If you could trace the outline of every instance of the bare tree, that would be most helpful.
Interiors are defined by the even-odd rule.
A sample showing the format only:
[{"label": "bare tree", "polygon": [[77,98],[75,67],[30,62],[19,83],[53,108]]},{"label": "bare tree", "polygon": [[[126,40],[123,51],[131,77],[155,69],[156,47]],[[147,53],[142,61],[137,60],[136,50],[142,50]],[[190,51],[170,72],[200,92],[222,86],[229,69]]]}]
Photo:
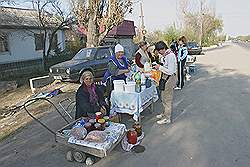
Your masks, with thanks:
[{"label": "bare tree", "polygon": [[208,5],[206,0],[196,0],[194,3],[194,0],[180,0],[180,8],[182,13],[183,19],[185,36],[186,34],[190,39],[194,40],[199,41],[201,45],[211,42],[216,38],[217,34],[215,33],[220,32],[221,32],[223,28],[223,24],[222,20],[221,20],[215,16],[214,9],[210,7]]},{"label": "bare tree", "polygon": [[[33,7],[36,9],[37,13],[38,22],[41,27],[42,34],[44,34],[43,47],[44,45],[43,50],[44,68],[47,69],[48,58],[51,53],[53,41],[57,32],[70,24],[71,22],[72,16],[71,18],[71,13],[67,13],[62,10],[62,6],[61,5],[60,0],[32,0]],[[46,42],[48,38],[48,46],[46,49]]]},{"label": "bare tree", "polygon": [[87,45],[88,47],[92,46],[96,46],[100,44],[103,39],[111,29],[121,23],[124,19],[125,14],[129,12],[132,12],[132,2],[129,0],[71,0],[72,8],[74,14],[77,19],[79,25],[81,25],[86,28],[87,34]]}]

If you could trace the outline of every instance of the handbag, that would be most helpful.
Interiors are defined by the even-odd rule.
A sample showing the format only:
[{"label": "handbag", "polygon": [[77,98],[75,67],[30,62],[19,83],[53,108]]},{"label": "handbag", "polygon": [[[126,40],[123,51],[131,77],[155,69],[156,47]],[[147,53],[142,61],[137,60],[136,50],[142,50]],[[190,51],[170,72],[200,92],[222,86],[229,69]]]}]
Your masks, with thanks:
[{"label": "handbag", "polygon": [[165,86],[170,76],[169,74],[166,79],[161,78],[159,82],[159,90],[164,91],[165,90]]}]

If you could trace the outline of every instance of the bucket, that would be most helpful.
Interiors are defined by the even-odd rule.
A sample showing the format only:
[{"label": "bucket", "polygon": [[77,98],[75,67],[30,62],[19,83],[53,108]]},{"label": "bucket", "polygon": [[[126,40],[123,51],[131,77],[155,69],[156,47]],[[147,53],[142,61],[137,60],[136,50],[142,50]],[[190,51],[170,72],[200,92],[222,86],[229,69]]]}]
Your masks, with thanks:
[{"label": "bucket", "polygon": [[128,83],[124,85],[125,89],[125,92],[135,92],[135,90],[136,82],[130,81],[131,82],[126,82]]},{"label": "bucket", "polygon": [[113,81],[114,87],[114,91],[121,92],[125,91],[124,90],[124,86],[125,82],[124,80],[115,80]]}]

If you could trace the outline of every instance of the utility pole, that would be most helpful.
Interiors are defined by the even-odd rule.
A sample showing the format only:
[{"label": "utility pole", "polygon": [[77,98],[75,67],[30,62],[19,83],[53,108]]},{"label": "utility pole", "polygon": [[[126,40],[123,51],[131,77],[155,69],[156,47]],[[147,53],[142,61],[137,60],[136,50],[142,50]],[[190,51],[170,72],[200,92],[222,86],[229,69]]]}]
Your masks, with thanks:
[{"label": "utility pole", "polygon": [[200,0],[200,43],[199,41],[200,46],[202,46],[202,42],[203,32],[203,17],[204,13],[203,12],[203,0]]},{"label": "utility pole", "polygon": [[140,16],[139,17],[141,18],[141,22],[140,33],[142,37],[142,40],[145,41],[146,37],[145,38],[146,33],[144,21],[144,17],[143,10],[142,2],[140,2]]}]

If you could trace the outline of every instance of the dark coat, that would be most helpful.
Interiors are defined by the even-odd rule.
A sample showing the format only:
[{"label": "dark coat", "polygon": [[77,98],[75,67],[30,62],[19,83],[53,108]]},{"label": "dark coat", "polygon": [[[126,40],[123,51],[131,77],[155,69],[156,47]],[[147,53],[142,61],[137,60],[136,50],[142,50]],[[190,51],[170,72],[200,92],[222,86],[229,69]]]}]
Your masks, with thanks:
[{"label": "dark coat", "polygon": [[103,92],[101,88],[97,86],[96,87],[96,93],[98,97],[98,104],[94,104],[94,105],[90,103],[90,94],[85,90],[83,85],[81,85],[77,91],[76,96],[76,110],[75,119],[77,119],[81,117],[93,116],[95,113],[100,111],[100,107],[103,106],[105,106],[107,110],[107,107],[103,96]]}]

